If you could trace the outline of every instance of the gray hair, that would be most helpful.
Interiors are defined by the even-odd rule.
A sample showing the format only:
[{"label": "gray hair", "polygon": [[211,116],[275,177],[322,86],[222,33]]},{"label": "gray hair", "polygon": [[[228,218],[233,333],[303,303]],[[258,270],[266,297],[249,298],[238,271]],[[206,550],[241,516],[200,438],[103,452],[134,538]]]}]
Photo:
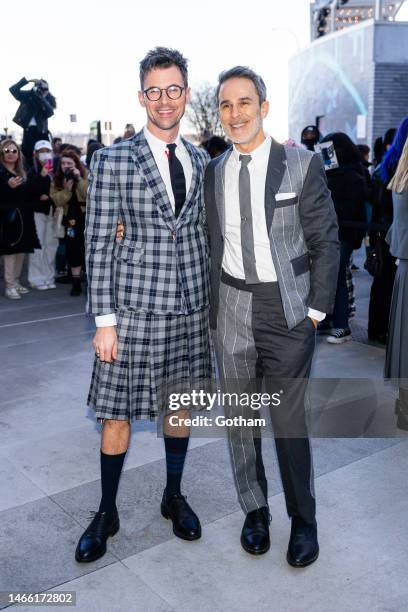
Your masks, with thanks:
[{"label": "gray hair", "polygon": [[144,58],[140,61],[140,73],[139,71],[141,87],[143,90],[144,83],[144,79],[147,73],[156,68],[168,68],[174,66],[178,67],[182,74],[185,87],[188,87],[188,76],[187,59],[178,51],[174,49],[163,47],[157,47],[148,52]]},{"label": "gray hair", "polygon": [[219,98],[219,93],[221,85],[228,80],[232,78],[245,78],[252,81],[256,89],[261,104],[265,101],[267,97],[267,93],[266,86],[261,76],[260,76],[248,67],[242,66],[236,66],[228,70],[221,72],[218,78],[218,85],[216,91],[217,101]]}]

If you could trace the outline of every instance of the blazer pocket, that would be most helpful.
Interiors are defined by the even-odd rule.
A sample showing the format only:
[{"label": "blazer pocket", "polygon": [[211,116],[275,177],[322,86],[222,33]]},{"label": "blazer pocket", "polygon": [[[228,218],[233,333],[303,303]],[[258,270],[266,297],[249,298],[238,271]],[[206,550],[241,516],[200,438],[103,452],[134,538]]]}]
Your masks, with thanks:
[{"label": "blazer pocket", "polygon": [[298,201],[298,196],[296,195],[293,196],[288,198],[279,198],[278,200],[277,196],[280,194],[276,194],[275,199],[276,204],[276,208],[280,208],[293,205],[297,203]]},{"label": "blazer pocket", "polygon": [[294,272],[295,276],[298,276],[310,270],[310,256],[308,252],[307,252],[291,260],[292,267]]},{"label": "blazer pocket", "polygon": [[141,260],[144,253],[144,247],[138,247],[134,245],[130,245],[124,244],[119,243],[116,247],[114,253],[114,257],[119,260],[131,263],[139,263]]}]

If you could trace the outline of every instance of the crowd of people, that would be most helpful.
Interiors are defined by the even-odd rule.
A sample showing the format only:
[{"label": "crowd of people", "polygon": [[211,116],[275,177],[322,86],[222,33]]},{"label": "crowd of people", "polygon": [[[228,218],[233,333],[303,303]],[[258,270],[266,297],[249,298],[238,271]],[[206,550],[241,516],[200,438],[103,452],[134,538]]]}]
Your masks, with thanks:
[{"label": "crowd of people", "polygon": [[[33,87],[28,92],[21,89],[30,82],[24,78],[10,88],[10,92],[21,103],[14,119],[24,130],[21,146],[13,139],[4,138],[0,145],[0,253],[4,258],[5,296],[10,299],[19,299],[31,289],[43,290],[56,288],[55,280],[70,279],[71,295],[76,297],[82,293],[81,283],[85,280],[84,233],[88,169],[94,152],[104,145],[93,139],[89,140],[85,154],[73,144],[63,143],[61,138],[49,138],[48,121],[56,107],[56,101],[44,79],[32,79]],[[322,135],[317,126],[309,125],[302,130],[299,145],[312,151],[322,143],[330,143],[334,149],[337,163],[326,166],[327,178],[338,218],[341,247],[340,269],[334,310],[319,326],[319,333],[326,334],[328,343],[339,344],[352,339],[349,322],[355,311],[353,277],[353,251],[359,249],[364,240],[367,258],[365,266],[373,277],[369,306],[368,336],[371,341],[386,344],[397,259],[391,253],[386,237],[393,220],[392,192],[390,183],[396,171],[408,133],[408,116],[397,129],[391,128],[374,143],[372,160],[368,145],[357,145],[344,133],[339,132]],[[201,143],[212,159],[221,154],[230,146],[222,137],[209,135]],[[20,279],[25,254],[28,255],[28,287],[23,286]],[[133,137],[137,131],[130,122],[115,143]],[[294,140],[287,143],[298,146]]]},{"label": "crowd of people", "polygon": [[[82,293],[81,282],[84,278],[84,229],[88,171],[80,156],[80,151],[72,145],[46,139],[37,140],[33,145],[32,164],[28,165],[19,144],[13,139],[5,138],[0,143],[0,254],[4,256],[5,298],[18,300],[31,289],[42,291],[56,288],[56,280],[71,280],[71,296],[78,296]],[[21,284],[21,276],[25,255],[28,255],[27,268],[28,287]]]}]

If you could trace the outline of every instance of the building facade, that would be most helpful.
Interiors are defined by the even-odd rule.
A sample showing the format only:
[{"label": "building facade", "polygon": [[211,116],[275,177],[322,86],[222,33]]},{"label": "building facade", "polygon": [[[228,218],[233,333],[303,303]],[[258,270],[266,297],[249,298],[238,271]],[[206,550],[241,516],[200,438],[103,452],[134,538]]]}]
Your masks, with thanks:
[{"label": "building facade", "polygon": [[333,131],[344,131],[357,143],[372,146],[375,139],[391,127],[396,127],[408,113],[408,23],[368,19],[352,26],[315,39],[310,45],[296,54],[290,61],[289,110],[289,136],[299,141],[301,130],[308,124],[318,124],[323,135]]}]

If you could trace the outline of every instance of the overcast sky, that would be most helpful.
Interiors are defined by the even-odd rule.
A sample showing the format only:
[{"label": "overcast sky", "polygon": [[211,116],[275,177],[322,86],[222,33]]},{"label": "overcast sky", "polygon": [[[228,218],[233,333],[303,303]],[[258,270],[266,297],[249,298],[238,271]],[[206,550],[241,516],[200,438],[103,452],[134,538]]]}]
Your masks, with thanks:
[{"label": "overcast sky", "polygon": [[[0,74],[0,129],[6,125],[13,130],[12,118],[18,105],[7,89],[25,75],[27,79],[45,77],[57,99],[57,111],[48,124],[52,132],[73,130],[87,133],[90,121],[98,119],[112,121],[114,133],[121,133],[126,122],[133,122],[136,128],[142,127],[145,118],[137,100],[138,80],[138,62],[150,48],[159,45],[177,47],[189,60],[190,83],[192,88],[205,81],[215,83],[219,72],[236,64],[249,65],[263,76],[267,84],[271,110],[266,124],[268,131],[281,140],[287,136],[288,59],[296,50],[309,43],[309,0],[263,0],[259,2],[207,0],[201,3],[190,0],[154,0],[129,4],[129,0],[71,0],[67,2],[20,0],[16,2],[2,2],[1,10],[3,33],[0,44],[2,63]],[[70,124],[69,114],[77,114],[78,124]],[[5,24],[13,24],[7,30],[4,34]]]}]

